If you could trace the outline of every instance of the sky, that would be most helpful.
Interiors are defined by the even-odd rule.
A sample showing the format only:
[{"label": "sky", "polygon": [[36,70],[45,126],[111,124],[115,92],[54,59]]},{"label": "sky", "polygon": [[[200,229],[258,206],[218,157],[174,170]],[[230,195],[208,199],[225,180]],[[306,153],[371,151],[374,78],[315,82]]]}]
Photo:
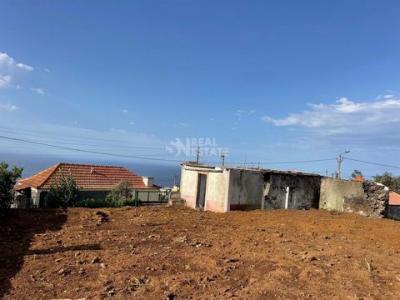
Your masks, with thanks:
[{"label": "sky", "polygon": [[102,157],[175,164],[182,160],[193,160],[200,144],[200,162],[220,163],[220,154],[224,152],[226,164],[301,170],[331,175],[336,169],[335,157],[349,149],[343,164],[343,176],[349,176],[352,170],[359,169],[368,177],[387,170],[399,175],[400,157],[400,1],[208,1],[166,1],[6,1],[0,0],[0,153],[21,153],[93,158]]}]

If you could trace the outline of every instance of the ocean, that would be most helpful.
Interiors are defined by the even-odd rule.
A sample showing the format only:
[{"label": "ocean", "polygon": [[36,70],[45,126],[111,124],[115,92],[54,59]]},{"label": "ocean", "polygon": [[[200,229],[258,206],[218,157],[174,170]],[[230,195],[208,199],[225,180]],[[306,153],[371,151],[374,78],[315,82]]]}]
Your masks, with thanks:
[{"label": "ocean", "polygon": [[154,177],[154,183],[161,186],[172,186],[175,181],[178,185],[180,181],[180,167],[179,163],[168,163],[164,164],[156,163],[148,163],[140,161],[122,160],[91,158],[86,158],[71,156],[41,155],[33,154],[22,154],[0,153],[0,162],[5,162],[11,165],[15,165],[23,168],[23,173],[22,177],[28,177],[42,170],[60,162],[72,163],[93,164],[104,165],[123,166],[141,176],[150,176]]}]

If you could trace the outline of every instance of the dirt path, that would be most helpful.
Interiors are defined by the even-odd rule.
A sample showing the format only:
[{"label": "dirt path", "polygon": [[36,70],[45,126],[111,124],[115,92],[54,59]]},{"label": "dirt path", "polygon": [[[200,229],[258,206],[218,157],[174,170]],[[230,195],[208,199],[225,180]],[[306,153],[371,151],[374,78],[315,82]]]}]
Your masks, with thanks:
[{"label": "dirt path", "polygon": [[[35,212],[37,218],[27,217],[27,212],[16,213],[12,220],[0,226],[2,248],[12,235],[8,232],[19,230],[24,240],[22,249],[15,243],[0,255],[1,262],[0,271],[1,281],[0,286],[6,299],[29,299],[76,298],[99,299],[105,298],[128,299],[218,299],[236,297],[242,299],[396,299],[400,298],[400,222],[372,219],[350,214],[336,214],[320,211],[260,211],[217,214],[180,208],[144,207],[139,208],[105,209],[69,209],[62,224],[54,225],[55,219],[47,217],[49,212]],[[21,261],[16,269],[11,271],[13,261]]]}]

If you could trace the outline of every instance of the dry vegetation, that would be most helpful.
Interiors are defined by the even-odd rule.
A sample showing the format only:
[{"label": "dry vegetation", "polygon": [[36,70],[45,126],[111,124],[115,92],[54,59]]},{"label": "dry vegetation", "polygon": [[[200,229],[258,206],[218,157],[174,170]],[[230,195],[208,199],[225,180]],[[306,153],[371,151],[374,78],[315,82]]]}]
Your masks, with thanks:
[{"label": "dry vegetation", "polygon": [[0,221],[0,295],[7,299],[29,299],[76,298],[99,299],[111,297],[118,299],[216,299],[236,297],[243,299],[292,299],[303,298],[326,299],[397,299],[400,294],[400,223],[394,221],[374,219],[348,214],[336,214],[320,211],[273,211],[233,212],[225,214],[202,212],[181,208],[143,207],[137,208],[93,209],[72,208],[65,212],[59,210],[13,211],[9,217]]}]

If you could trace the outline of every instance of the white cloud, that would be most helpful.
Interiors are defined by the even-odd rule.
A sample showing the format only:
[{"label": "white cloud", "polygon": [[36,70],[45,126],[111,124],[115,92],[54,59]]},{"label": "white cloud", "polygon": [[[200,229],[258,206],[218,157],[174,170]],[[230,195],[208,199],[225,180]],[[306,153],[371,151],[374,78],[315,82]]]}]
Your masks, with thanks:
[{"label": "white cloud", "polygon": [[0,111],[6,111],[11,112],[19,109],[20,108],[15,105],[8,103],[0,103]]},{"label": "white cloud", "polygon": [[0,73],[0,88],[5,88],[10,86],[12,78],[10,75],[1,75]]},{"label": "white cloud", "polygon": [[38,94],[43,95],[45,94],[45,90],[42,88],[31,88],[32,91]]},{"label": "white cloud", "polygon": [[0,65],[11,65],[15,64],[15,63],[14,59],[7,54],[8,53],[0,52]]},{"label": "white cloud", "polygon": [[370,131],[388,130],[388,127],[400,124],[400,98],[387,97],[381,100],[370,102],[358,102],[352,101],[346,98],[341,98],[333,104],[309,104],[310,109],[299,113],[292,113],[284,118],[273,118],[269,116],[262,117],[264,121],[279,127],[284,126],[298,126],[303,127],[326,134],[335,135],[347,133],[364,133]]},{"label": "white cloud", "polygon": [[29,72],[34,70],[35,69],[31,66],[20,62],[17,62],[5,52],[0,52],[0,88],[7,88],[12,86],[11,82],[15,74],[19,71],[27,71]]},{"label": "white cloud", "polygon": [[21,69],[24,70],[28,71],[32,71],[35,69],[31,66],[26,64],[21,63],[17,63],[16,66],[16,67]]},{"label": "white cloud", "polygon": [[4,52],[0,52],[0,70],[8,69],[8,71],[12,70],[13,69],[19,69],[27,71],[33,71],[34,69],[33,67],[24,63],[18,62],[18,63],[11,57],[6,53]]}]

